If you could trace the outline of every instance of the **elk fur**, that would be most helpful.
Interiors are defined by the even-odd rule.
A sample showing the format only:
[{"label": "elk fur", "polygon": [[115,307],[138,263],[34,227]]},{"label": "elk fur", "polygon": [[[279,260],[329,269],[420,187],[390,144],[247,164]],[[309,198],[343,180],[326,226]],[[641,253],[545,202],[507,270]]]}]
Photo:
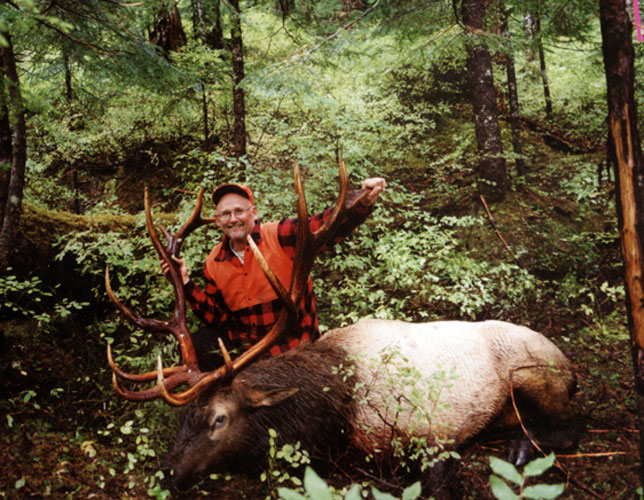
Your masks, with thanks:
[{"label": "elk fur", "polygon": [[[314,452],[337,448],[347,441],[365,452],[386,451],[392,437],[426,436],[431,442],[451,440],[456,446],[492,426],[517,424],[517,417],[512,405],[511,390],[522,405],[522,420],[538,419],[539,423],[556,425],[570,421],[574,417],[570,402],[576,380],[570,362],[556,346],[542,335],[527,328],[500,321],[470,322],[454,321],[419,323],[369,319],[350,326],[330,331],[313,344],[305,344],[280,356],[262,359],[246,368],[226,386],[214,389],[187,408],[183,426],[165,462],[180,483],[205,471],[229,468],[245,470],[264,463],[269,446],[268,429],[275,428],[282,443],[300,441],[304,447]],[[412,404],[412,386],[397,382],[397,358],[423,380],[429,380],[426,399],[420,410]]]}]

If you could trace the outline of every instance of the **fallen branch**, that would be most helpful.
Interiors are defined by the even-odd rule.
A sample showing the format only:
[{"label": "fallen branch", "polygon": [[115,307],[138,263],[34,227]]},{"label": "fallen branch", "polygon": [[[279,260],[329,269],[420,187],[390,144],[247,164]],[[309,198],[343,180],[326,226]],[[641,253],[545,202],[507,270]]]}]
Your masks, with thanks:
[{"label": "fallen branch", "polygon": [[488,217],[488,219],[494,230],[497,235],[514,261],[520,266],[518,267],[523,267],[512,250],[509,246],[507,242],[502,235],[490,210],[483,195],[481,193],[480,198]]},{"label": "fallen branch", "polygon": [[591,453],[569,454],[570,455],[564,454],[557,454],[557,458],[570,459],[579,458],[583,458],[590,457],[588,458],[605,457],[616,456],[629,455],[629,452],[614,451],[616,452],[599,452]]}]

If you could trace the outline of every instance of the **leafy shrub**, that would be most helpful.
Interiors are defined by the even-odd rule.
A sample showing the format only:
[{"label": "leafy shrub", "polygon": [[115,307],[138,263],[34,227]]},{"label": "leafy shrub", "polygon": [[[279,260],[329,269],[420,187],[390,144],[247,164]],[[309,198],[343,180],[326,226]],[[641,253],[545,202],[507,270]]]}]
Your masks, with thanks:
[{"label": "leafy shrub", "polygon": [[9,267],[6,274],[0,276],[0,296],[2,300],[0,308],[25,317],[35,319],[44,327],[49,326],[56,319],[65,319],[75,311],[79,311],[90,304],[85,301],[81,302],[72,300],[67,297],[60,297],[51,307],[47,304],[54,298],[60,295],[56,293],[60,285],[51,288],[45,285],[39,276],[34,276],[24,279],[19,279],[15,274],[9,274],[13,270]]},{"label": "leafy shrub", "polygon": [[[378,208],[370,220],[333,252],[321,255],[322,268],[317,275],[323,275],[325,284],[315,285],[320,298],[321,322],[326,326],[336,326],[354,322],[365,316],[408,320],[455,319],[464,317],[472,319],[497,315],[520,308],[539,295],[535,279],[529,272],[512,263],[492,263],[484,260],[460,244],[461,234],[469,228],[483,224],[484,219],[471,217],[434,217],[417,208],[418,197],[398,189],[398,195],[406,213],[403,221],[396,206],[384,205]],[[324,319],[328,316],[334,318],[334,325],[328,325]]]},{"label": "leafy shrub", "polygon": [[[278,488],[279,497],[285,500],[332,500],[336,499],[349,500],[359,500],[365,497],[359,484],[354,484],[347,490],[338,492],[328,486],[315,472],[312,468],[307,466],[304,477],[304,485],[305,495],[294,490],[283,487]],[[421,490],[420,483],[417,482],[405,489],[402,494],[399,500],[415,500],[420,497]],[[390,494],[383,493],[373,486],[370,489],[372,495],[375,500],[398,500]]]},{"label": "leafy shrub", "polygon": [[289,444],[284,444],[279,451],[276,447],[277,433],[272,427],[269,431],[269,442],[268,465],[267,470],[260,475],[260,480],[266,483],[270,491],[275,491],[278,486],[290,483],[296,487],[300,487],[302,484],[301,478],[301,472],[298,476],[298,468],[311,463],[308,451],[301,448],[301,443]]},{"label": "leafy shrub", "polygon": [[[543,458],[538,458],[525,465],[522,474],[518,472],[514,465],[495,457],[490,457],[490,464],[495,474],[490,475],[490,483],[494,496],[500,500],[517,500],[522,498],[533,499],[553,499],[559,497],[566,487],[563,483],[554,485],[546,484],[526,485],[528,479],[540,476],[554,464],[555,456],[552,452],[551,454]],[[514,485],[520,489],[518,496],[510,485]]]}]

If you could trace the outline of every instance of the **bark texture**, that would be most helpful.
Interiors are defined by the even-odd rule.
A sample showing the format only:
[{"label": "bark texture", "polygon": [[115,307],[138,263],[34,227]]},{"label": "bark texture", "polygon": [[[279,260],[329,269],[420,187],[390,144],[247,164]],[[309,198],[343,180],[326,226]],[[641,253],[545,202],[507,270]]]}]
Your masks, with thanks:
[{"label": "bark texture", "polygon": [[166,52],[177,51],[187,43],[187,39],[183,29],[179,12],[176,6],[171,9],[165,9],[161,11],[158,17],[157,22],[150,36],[150,42],[160,47]]},{"label": "bark texture", "polygon": [[2,62],[5,85],[8,96],[9,121],[12,132],[12,150],[11,165],[7,187],[7,194],[1,221],[0,236],[0,270],[4,270],[7,266],[9,255],[15,245],[18,234],[18,226],[21,212],[25,174],[27,144],[26,143],[26,127],[23,103],[11,38],[8,32],[2,33],[8,42],[6,47],[1,47]]},{"label": "bark texture", "polygon": [[6,80],[4,73],[0,73],[0,230],[7,201],[12,160],[12,130],[9,121],[8,94],[7,93]]},{"label": "bark texture", "polygon": [[[516,76],[514,56],[510,47],[507,54],[505,63],[506,67],[508,100],[509,102],[513,151],[516,156],[515,163],[517,173],[522,176],[525,175],[525,164],[522,155],[523,155],[520,134],[521,127],[520,124],[520,116]],[[510,46],[510,34],[508,24],[508,13],[504,11],[503,18],[502,31],[503,35],[508,41],[508,46]]]},{"label": "bark texture", "polygon": [[234,124],[233,139],[234,153],[235,157],[240,158],[246,154],[245,102],[245,93],[241,83],[245,77],[244,68],[243,45],[241,18],[241,13],[239,5],[239,0],[231,0],[230,3],[234,9],[231,30],[231,46],[233,70],[233,102]]},{"label": "bark texture", "polygon": [[490,52],[482,40],[485,15],[491,0],[462,0],[462,22],[469,31],[467,45],[467,62],[470,97],[473,108],[475,128],[479,155],[479,171],[481,179],[481,192],[491,201],[498,201],[504,198],[507,187],[506,163],[504,158],[493,77]]},{"label": "bark texture", "polygon": [[[609,113],[610,155],[615,169],[617,210],[624,264],[627,305],[632,343],[632,351],[637,399],[637,416],[640,439],[640,456],[644,458],[644,380],[642,376],[644,361],[644,290],[642,279],[644,272],[644,257],[642,253],[644,246],[644,189],[641,146],[637,123],[637,110],[634,99],[634,52],[632,44],[632,27],[626,8],[625,0],[600,0],[600,8],[603,54],[607,85],[607,96]],[[640,479],[644,485],[644,467],[640,460]]]}]

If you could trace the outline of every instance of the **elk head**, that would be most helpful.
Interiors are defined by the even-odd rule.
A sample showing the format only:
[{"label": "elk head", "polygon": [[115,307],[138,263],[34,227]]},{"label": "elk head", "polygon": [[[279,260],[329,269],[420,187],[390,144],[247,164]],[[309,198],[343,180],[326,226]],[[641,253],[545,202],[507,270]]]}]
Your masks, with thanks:
[{"label": "elk head", "polygon": [[[156,370],[140,374],[130,374],[120,369],[114,361],[110,345],[107,349],[108,361],[113,371],[113,385],[119,394],[129,400],[143,401],[161,398],[170,404],[179,406],[187,404],[209,387],[229,381],[246,365],[261,356],[288,330],[294,327],[297,319],[297,310],[306,289],[306,285],[315,257],[334,234],[346,211],[360,201],[366,193],[365,189],[360,191],[347,203],[347,187],[348,181],[344,162],[339,160],[339,193],[331,215],[324,225],[313,233],[310,229],[305,197],[298,163],[294,164],[295,190],[297,194],[298,234],[293,269],[288,290],[273,273],[250,236],[248,241],[255,256],[271,284],[284,305],[284,310],[268,333],[253,346],[233,360],[219,340],[225,364],[214,371],[204,372],[199,370],[195,350],[186,322],[186,309],[184,289],[177,266],[171,257],[177,256],[184,240],[195,229],[214,220],[201,218],[204,188],[200,191],[193,213],[180,229],[173,235],[162,228],[167,240],[166,247],[161,243],[153,223],[147,187],[145,191],[145,203],[146,225],[153,245],[162,260],[169,264],[170,280],[174,288],[174,315],[170,321],[162,321],[137,315],[119,301],[111,288],[108,269],[106,270],[105,283],[108,295],[129,321],[146,330],[173,334],[178,341],[181,351],[182,365],[164,368],[159,356]],[[137,391],[131,391],[121,386],[119,379],[135,383],[157,382],[153,387]],[[181,392],[170,392],[185,384],[189,387]]]}]

